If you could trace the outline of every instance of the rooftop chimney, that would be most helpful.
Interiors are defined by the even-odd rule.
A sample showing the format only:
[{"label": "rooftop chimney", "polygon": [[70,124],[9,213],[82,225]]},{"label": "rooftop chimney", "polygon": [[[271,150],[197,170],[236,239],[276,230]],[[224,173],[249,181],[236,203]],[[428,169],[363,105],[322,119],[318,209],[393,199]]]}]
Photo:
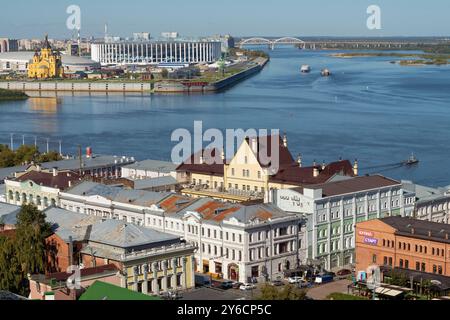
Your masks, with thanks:
[{"label": "rooftop chimney", "polygon": [[415,234],[415,229],[413,228],[411,228],[411,234]]},{"label": "rooftop chimney", "polygon": [[55,167],[54,167],[52,172],[54,177],[56,177],[58,174],[58,169]]},{"label": "rooftop chimney", "polygon": [[353,168],[353,172],[355,176],[358,176],[358,170],[359,168],[358,161],[356,158],[354,164]]},{"label": "rooftop chimney", "polygon": [[318,177],[319,175],[319,169],[315,166],[313,169],[313,177]]},{"label": "rooftop chimney", "polygon": [[254,137],[250,139],[251,148],[252,150],[255,155],[258,153],[258,144],[257,139],[258,138]]},{"label": "rooftop chimney", "polygon": [[301,154],[298,154],[297,161],[298,166],[301,167],[302,167],[302,158]]},{"label": "rooftop chimney", "polygon": [[286,147],[287,149],[288,145],[287,135],[285,132],[283,138],[283,143],[284,147]]},{"label": "rooftop chimney", "polygon": [[428,236],[431,237],[432,235],[431,229],[429,232],[428,230]]},{"label": "rooftop chimney", "polygon": [[322,168],[321,166],[322,170],[324,170],[326,166],[325,161],[322,162]]}]

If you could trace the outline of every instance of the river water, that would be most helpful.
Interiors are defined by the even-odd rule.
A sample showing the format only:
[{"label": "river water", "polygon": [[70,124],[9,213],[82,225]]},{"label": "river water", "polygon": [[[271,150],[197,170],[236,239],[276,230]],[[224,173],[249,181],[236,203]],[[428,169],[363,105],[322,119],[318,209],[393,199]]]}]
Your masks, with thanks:
[{"label": "river water", "polygon": [[[138,159],[169,159],[174,143],[170,141],[172,131],[177,128],[186,128],[192,131],[194,120],[202,120],[204,130],[211,128],[256,128],[279,129],[288,133],[289,147],[294,156],[301,152],[305,164],[312,164],[313,160],[329,162],[339,158],[358,159],[363,173],[379,173],[398,179],[406,179],[433,186],[450,185],[450,66],[401,66],[389,63],[393,58],[379,57],[344,59],[329,56],[332,51],[304,51],[289,47],[281,47],[269,52],[272,60],[263,71],[222,93],[202,95],[106,96],[61,96],[57,98],[33,98],[26,101],[0,103],[0,143],[10,143],[10,133],[15,133],[15,146],[21,143],[23,133],[27,143],[33,143],[36,134],[41,149],[45,149],[45,137],[63,141],[63,152],[76,154],[76,145],[92,146],[94,153],[134,156]],[[413,151],[421,163],[415,167],[381,166],[398,163],[408,158]],[[309,64],[313,70],[309,75],[300,74],[299,69],[302,64]],[[319,70],[327,66],[333,73],[332,77],[322,78]],[[57,143],[51,141],[51,149],[57,149]]]}]

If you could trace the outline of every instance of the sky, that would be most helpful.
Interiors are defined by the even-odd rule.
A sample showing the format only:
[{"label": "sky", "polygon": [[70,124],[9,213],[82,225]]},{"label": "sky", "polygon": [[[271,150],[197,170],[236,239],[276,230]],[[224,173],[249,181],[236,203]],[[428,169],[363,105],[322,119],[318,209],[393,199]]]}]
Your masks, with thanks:
[{"label": "sky", "polygon": [[[450,36],[450,1],[446,0],[258,0],[103,0],[42,0],[38,1],[22,0],[3,0],[0,9],[0,37],[23,38],[42,38],[43,34],[48,33],[50,38],[69,38],[75,33],[66,27],[66,21],[69,16],[65,11],[69,5],[78,5],[81,10],[81,35],[100,37],[104,35],[104,24],[108,24],[109,34],[125,37],[130,36],[134,32],[150,32],[154,37],[165,31],[176,31],[185,36],[203,36],[215,34],[230,34],[234,36],[411,36]],[[366,9],[371,5],[379,5],[381,12],[381,30],[369,30],[366,22],[369,17]]]}]

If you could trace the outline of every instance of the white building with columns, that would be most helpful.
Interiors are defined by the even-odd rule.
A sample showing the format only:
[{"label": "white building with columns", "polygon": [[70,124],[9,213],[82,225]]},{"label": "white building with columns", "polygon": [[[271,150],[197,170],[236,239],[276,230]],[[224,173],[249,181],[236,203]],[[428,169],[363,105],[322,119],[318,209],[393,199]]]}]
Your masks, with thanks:
[{"label": "white building with columns", "polygon": [[91,45],[91,59],[103,65],[135,65],[137,64],[144,65],[164,63],[209,63],[215,62],[221,58],[221,42],[217,41],[196,41],[172,40],[171,41],[133,42],[122,41],[116,42],[95,43]]}]

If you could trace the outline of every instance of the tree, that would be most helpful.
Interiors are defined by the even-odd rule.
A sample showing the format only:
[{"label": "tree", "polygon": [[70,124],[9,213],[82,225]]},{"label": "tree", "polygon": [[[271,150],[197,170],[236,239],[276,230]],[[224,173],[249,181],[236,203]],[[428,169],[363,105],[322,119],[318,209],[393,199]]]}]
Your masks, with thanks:
[{"label": "tree", "polygon": [[50,151],[49,153],[45,153],[41,154],[37,157],[36,162],[41,163],[53,161],[57,161],[62,159],[61,155],[55,151]]},{"label": "tree", "polygon": [[36,159],[39,155],[39,151],[37,147],[36,146],[26,145],[21,145],[15,152],[15,165],[19,165],[23,163],[30,163]]},{"label": "tree", "polygon": [[306,300],[306,290],[303,290],[293,285],[286,285],[280,290],[277,288],[266,283],[261,289],[261,293],[258,299],[261,300]]},{"label": "tree", "polygon": [[15,155],[14,153],[8,146],[4,145],[0,145],[0,168],[3,167],[11,167],[15,165]]},{"label": "tree", "polygon": [[17,252],[16,248],[12,239],[5,237],[0,237],[0,290],[10,291],[19,294],[23,294],[27,293],[23,289],[23,276],[17,256]]},{"label": "tree", "polygon": [[19,213],[17,217],[16,242],[18,258],[22,270],[25,275],[28,273],[32,274],[45,272],[46,264],[46,249],[45,240],[51,233],[51,225],[45,221],[45,214],[38,210],[36,206],[32,205],[24,205]]}]

